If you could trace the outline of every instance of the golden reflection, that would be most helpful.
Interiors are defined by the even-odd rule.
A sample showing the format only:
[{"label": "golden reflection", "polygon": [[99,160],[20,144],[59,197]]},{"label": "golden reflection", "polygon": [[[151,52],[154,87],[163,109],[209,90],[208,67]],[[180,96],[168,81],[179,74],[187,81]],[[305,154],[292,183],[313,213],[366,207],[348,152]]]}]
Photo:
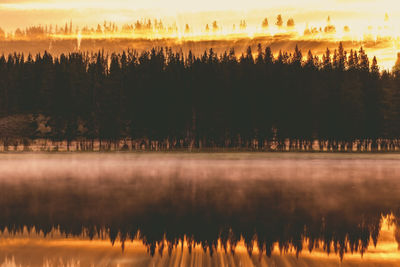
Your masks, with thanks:
[{"label": "golden reflection", "polygon": [[[398,266],[400,262],[398,247],[399,233],[398,194],[399,154],[381,155],[378,162],[375,154],[345,154],[339,155],[301,154],[232,154],[221,155],[195,154],[169,154],[162,157],[158,154],[83,155],[61,154],[46,155],[36,154],[36,159],[26,160],[32,155],[26,154],[18,156],[10,154],[1,156],[7,163],[0,166],[0,182],[3,192],[0,196],[0,266],[238,266],[358,266]],[[394,214],[382,219],[382,214]]]},{"label": "golden reflection", "polygon": [[121,249],[121,241],[117,240],[113,246],[107,238],[90,240],[86,236],[66,238],[58,230],[54,230],[45,238],[42,233],[30,232],[25,228],[23,232],[15,235],[11,234],[6,231],[0,236],[0,266],[60,266],[61,262],[63,266],[101,266],[322,266],[356,266],[360,264],[364,266],[398,266],[400,262],[400,255],[398,239],[398,229],[393,216],[381,218],[381,226],[378,240],[376,247],[371,240],[367,249],[363,254],[347,252],[342,259],[335,253],[328,254],[323,248],[324,244],[320,242],[319,247],[310,252],[306,249],[309,241],[303,240],[303,249],[298,255],[294,248],[288,248],[283,252],[276,243],[270,257],[260,253],[255,243],[251,255],[243,237],[232,250],[229,244],[225,251],[220,239],[214,252],[210,256],[210,251],[197,244],[190,248],[187,240],[180,240],[168,253],[159,248],[168,246],[166,241],[162,244],[158,244],[155,255],[151,257],[147,246],[138,237],[130,242],[124,242],[124,250]]}]

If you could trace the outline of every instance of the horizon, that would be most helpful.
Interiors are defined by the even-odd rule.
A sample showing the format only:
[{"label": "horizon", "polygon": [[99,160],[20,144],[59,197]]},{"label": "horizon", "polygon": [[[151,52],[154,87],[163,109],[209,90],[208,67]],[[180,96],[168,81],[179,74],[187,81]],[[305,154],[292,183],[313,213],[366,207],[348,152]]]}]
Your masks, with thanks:
[{"label": "horizon", "polygon": [[[217,3],[207,0],[200,3],[177,0],[167,1],[153,1],[149,2],[120,0],[114,1],[70,1],[58,0],[54,1],[0,0],[0,15],[3,19],[0,26],[8,37],[13,37],[18,29],[24,30],[29,27],[36,26],[56,26],[60,28],[66,24],[73,25],[74,38],[79,39],[88,37],[81,30],[86,26],[90,29],[95,29],[99,25],[103,26],[105,21],[115,23],[120,32],[125,25],[133,26],[137,21],[150,19],[153,23],[156,19],[162,21],[164,26],[173,28],[173,33],[146,33],[139,36],[130,34],[108,35],[97,35],[92,38],[146,38],[155,39],[172,38],[178,40],[200,41],[205,40],[229,40],[233,42],[242,38],[253,39],[260,36],[274,36],[273,41],[281,41],[281,34],[290,34],[292,40],[305,41],[309,40],[316,41],[322,44],[327,40],[331,42],[347,41],[356,42],[366,42],[375,41],[375,44],[369,44],[365,51],[372,56],[376,56],[382,69],[390,70],[394,66],[399,51],[400,29],[400,8],[396,7],[395,1],[390,0],[380,1],[377,7],[377,1],[372,0],[366,1],[353,0],[349,1],[337,0],[326,1],[322,4],[315,0],[308,0],[298,4],[291,0],[277,2],[267,1],[251,0],[244,3],[239,1],[218,1]],[[327,35],[322,32],[308,36],[304,34],[307,29],[323,29],[330,24],[335,27],[334,32]],[[211,26],[214,20],[218,25],[218,31],[208,33],[205,29],[206,25]],[[283,16],[283,28],[275,25],[278,14]],[[267,29],[262,28],[262,21],[267,17],[269,25]],[[285,25],[289,19],[293,19],[296,24],[289,28]],[[7,42],[0,51],[0,53],[8,53]],[[246,27],[241,28],[240,23],[243,19],[246,23]],[[54,34],[51,38],[63,38],[58,34]],[[190,28],[189,32],[185,27],[187,23]],[[385,42],[378,42],[382,37]]]}]

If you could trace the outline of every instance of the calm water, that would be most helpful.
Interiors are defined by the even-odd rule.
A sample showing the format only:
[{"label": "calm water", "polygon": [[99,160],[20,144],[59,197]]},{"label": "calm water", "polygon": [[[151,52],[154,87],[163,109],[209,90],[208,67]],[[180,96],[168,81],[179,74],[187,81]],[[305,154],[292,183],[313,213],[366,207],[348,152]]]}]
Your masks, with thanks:
[{"label": "calm water", "polygon": [[0,154],[0,266],[235,266],[400,266],[400,261],[400,154],[350,154],[232,153],[204,154],[152,153],[122,154]]}]

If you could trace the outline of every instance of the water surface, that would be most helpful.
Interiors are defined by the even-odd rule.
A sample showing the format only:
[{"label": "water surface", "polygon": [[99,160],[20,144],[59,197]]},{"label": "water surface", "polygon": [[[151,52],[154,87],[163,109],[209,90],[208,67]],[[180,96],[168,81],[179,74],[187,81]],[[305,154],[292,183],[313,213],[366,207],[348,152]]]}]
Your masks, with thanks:
[{"label": "water surface", "polygon": [[172,153],[77,153],[73,154],[0,154],[0,266],[302,266],[399,266],[400,254],[398,250],[400,205],[400,155],[394,154],[224,153],[208,154]]}]

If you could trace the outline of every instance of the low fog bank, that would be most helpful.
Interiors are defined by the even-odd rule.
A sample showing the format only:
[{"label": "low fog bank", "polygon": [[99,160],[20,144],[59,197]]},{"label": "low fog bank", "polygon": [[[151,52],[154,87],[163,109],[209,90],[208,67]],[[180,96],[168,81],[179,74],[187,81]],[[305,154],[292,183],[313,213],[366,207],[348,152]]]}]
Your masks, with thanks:
[{"label": "low fog bank", "polygon": [[287,182],[303,181],[309,183],[328,183],[336,181],[346,183],[369,181],[383,181],[397,180],[400,174],[399,154],[317,153],[255,153],[194,153],[164,152],[80,153],[72,152],[70,153],[10,153],[0,154],[0,181],[7,183],[15,183],[19,181],[42,180],[52,180],[59,183],[61,178],[67,178],[83,184],[95,180],[131,181],[139,178],[148,179],[156,179],[161,182],[171,180],[187,180],[203,182],[210,182],[218,180],[229,182],[235,181],[244,183],[262,180],[277,180]]}]

